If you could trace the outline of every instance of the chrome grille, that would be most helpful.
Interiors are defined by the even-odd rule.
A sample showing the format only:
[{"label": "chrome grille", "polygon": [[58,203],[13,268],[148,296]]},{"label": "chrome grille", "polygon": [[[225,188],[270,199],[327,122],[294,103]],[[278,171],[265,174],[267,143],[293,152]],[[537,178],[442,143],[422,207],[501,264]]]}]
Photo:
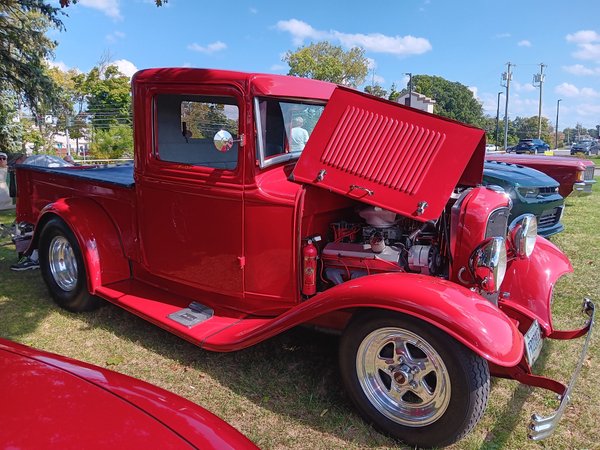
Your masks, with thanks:
[{"label": "chrome grille", "polygon": [[586,168],[584,174],[584,180],[593,180],[594,178],[594,172],[595,168],[593,165]]},{"label": "chrome grille", "polygon": [[557,207],[549,210],[544,210],[541,215],[537,218],[538,222],[538,227],[543,228],[549,227],[555,225],[559,221],[560,217],[561,208]]},{"label": "chrome grille", "polygon": [[507,232],[508,221],[509,215],[509,207],[503,207],[495,210],[489,215],[486,231],[485,238],[494,237],[505,237]]}]

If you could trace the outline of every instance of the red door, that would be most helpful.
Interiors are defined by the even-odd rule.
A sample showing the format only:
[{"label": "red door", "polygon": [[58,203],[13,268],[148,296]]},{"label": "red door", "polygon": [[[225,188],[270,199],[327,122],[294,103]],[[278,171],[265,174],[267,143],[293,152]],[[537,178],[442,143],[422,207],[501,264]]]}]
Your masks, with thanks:
[{"label": "red door", "polygon": [[[139,205],[139,224],[143,265],[150,273],[184,285],[239,297],[243,289],[243,272],[239,266],[243,254],[242,243],[243,187],[242,178],[243,148],[237,140],[242,134],[240,127],[243,104],[240,97],[232,88],[211,86],[209,92],[196,88],[182,95],[182,87],[158,88],[153,94],[152,147],[143,172],[136,181]],[[214,134],[222,128],[232,133],[234,145],[226,152],[219,152],[213,144]]]}]

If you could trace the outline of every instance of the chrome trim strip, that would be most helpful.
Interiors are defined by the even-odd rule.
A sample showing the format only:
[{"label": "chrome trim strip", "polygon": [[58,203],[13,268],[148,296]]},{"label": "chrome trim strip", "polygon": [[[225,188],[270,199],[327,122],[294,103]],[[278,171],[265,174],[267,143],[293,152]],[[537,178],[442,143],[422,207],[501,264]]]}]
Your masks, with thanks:
[{"label": "chrome trim strip", "polygon": [[545,417],[535,414],[532,415],[529,429],[528,437],[533,440],[538,441],[547,438],[553,433],[559,422],[570,400],[571,393],[579,375],[588,350],[595,318],[595,308],[593,302],[588,298],[584,298],[583,310],[590,318],[588,325],[588,330],[586,339],[578,363],[567,388],[562,396],[560,404],[555,412]]}]

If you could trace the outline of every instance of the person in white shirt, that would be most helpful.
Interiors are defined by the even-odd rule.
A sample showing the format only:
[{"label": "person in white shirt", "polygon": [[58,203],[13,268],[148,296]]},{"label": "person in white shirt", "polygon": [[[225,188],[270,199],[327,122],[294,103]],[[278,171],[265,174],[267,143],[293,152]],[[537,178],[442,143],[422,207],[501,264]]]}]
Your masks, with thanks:
[{"label": "person in white shirt", "polygon": [[309,138],[308,132],[303,128],[303,121],[302,117],[298,116],[292,120],[291,141],[291,152],[295,152],[303,150]]}]

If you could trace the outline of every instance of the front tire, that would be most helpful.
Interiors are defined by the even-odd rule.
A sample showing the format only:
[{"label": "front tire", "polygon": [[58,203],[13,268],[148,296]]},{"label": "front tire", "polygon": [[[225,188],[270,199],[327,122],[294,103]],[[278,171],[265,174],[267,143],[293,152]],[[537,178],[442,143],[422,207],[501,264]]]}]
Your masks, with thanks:
[{"label": "front tire", "polygon": [[55,302],[64,309],[73,312],[91,311],[102,305],[102,300],[89,294],[87,283],[87,275],[82,255],[76,238],[71,230],[62,220],[56,218],[49,221],[42,230],[40,238],[39,256],[42,275],[50,294]]},{"label": "front tire", "polygon": [[383,432],[410,445],[422,447],[441,447],[449,445],[465,436],[478,423],[486,407],[490,386],[489,368],[486,361],[438,329],[418,319],[387,311],[378,311],[360,315],[351,321],[343,335],[340,344],[340,364],[342,380],[351,399],[363,417]]}]

